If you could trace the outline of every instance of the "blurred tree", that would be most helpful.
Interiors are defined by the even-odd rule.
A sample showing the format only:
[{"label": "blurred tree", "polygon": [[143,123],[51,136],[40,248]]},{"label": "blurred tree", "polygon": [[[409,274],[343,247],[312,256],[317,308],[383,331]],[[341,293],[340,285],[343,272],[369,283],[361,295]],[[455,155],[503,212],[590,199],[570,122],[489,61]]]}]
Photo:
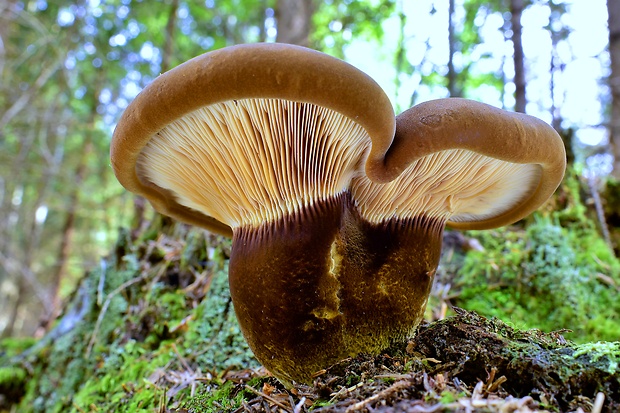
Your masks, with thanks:
[{"label": "blurred tree", "polygon": [[620,2],[616,0],[607,0],[609,35],[609,51],[611,63],[611,69],[609,77],[609,83],[612,99],[610,121],[610,141],[614,158],[613,175],[616,179],[620,179]]},{"label": "blurred tree", "polygon": [[[562,115],[561,110],[562,92],[556,90],[557,81],[561,79],[566,64],[560,56],[559,50],[570,34],[570,30],[561,20],[566,11],[564,4],[557,4],[553,2],[549,2],[550,12],[549,23],[547,28],[551,36],[552,50],[550,64],[550,84],[551,106],[550,110],[552,118],[551,125],[558,131],[562,131]],[[574,157],[569,157],[569,162],[572,164]],[[570,140],[566,144],[571,145]]]},{"label": "blurred tree", "polygon": [[311,23],[315,7],[315,0],[278,0],[277,5],[276,17],[277,21],[277,33],[276,40],[277,42],[293,44],[309,47],[309,39],[311,31]]},{"label": "blurred tree", "polygon": [[54,2],[2,0],[0,4],[0,331],[2,335],[31,334],[41,318],[51,320],[61,299],[84,269],[93,266],[115,238],[116,228],[129,222],[132,217],[133,198],[125,194],[111,174],[108,157],[109,138],[114,120],[140,89],[159,73],[206,50],[241,42],[265,40],[273,16],[267,0],[231,0],[202,4],[173,0],[161,3],[125,2],[58,1]]},{"label": "blurred tree", "polygon": [[522,25],[521,20],[524,4],[524,0],[510,0],[511,26],[511,34],[510,38],[512,42],[513,46],[514,74],[515,94],[515,111],[525,113],[527,104],[526,91],[525,66],[522,39]]},{"label": "blurred tree", "polygon": [[455,26],[453,19],[454,19],[455,9],[455,0],[449,0],[448,21],[448,46],[449,50],[448,63],[447,86],[450,97],[461,97],[463,92],[457,82],[457,73],[454,64],[456,49]]},{"label": "blurred tree", "polygon": [[63,58],[56,45],[57,35],[51,27],[54,23],[24,11],[20,2],[13,1],[0,3],[0,25],[4,51],[1,69],[0,126],[2,137],[0,141],[1,190],[0,199],[0,292],[3,296],[0,302],[0,314],[6,315],[0,322],[4,335],[10,335],[24,320],[22,313],[26,305],[49,311],[52,306],[51,297],[39,275],[39,270],[45,263],[40,261],[37,253],[44,245],[44,225],[48,217],[50,199],[56,185],[55,178],[65,158],[64,148],[66,138],[65,131],[69,120],[63,104],[66,98]]}]

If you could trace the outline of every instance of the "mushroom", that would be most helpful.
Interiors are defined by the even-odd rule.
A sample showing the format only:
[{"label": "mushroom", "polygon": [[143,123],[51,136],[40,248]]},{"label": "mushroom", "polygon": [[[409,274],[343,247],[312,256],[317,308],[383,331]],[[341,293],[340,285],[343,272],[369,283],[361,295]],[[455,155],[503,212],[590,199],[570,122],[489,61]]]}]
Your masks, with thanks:
[{"label": "mushroom", "polygon": [[488,228],[509,224],[531,213],[553,193],[563,176],[565,157],[561,139],[550,126],[527,115],[513,114],[466,99],[443,99],[418,105],[396,117],[383,90],[364,73],[341,61],[318,52],[292,45],[261,44],[233,46],[199,56],[158,77],[127,107],[116,128],[111,147],[112,166],[122,186],[147,198],[160,213],[233,237],[229,269],[231,297],[242,332],[258,360],[285,384],[311,381],[313,374],[341,359],[361,353],[376,353],[412,333],[422,318],[438,263],[443,229],[446,224],[459,228]]}]

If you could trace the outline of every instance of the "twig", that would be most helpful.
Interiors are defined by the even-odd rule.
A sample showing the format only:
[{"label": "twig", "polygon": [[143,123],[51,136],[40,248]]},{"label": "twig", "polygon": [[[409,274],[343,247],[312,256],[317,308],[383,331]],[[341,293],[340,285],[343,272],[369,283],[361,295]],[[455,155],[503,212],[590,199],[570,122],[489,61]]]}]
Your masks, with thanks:
[{"label": "twig", "polygon": [[606,220],[604,210],[602,204],[597,186],[598,184],[598,178],[593,174],[587,179],[587,180],[590,191],[594,202],[597,215],[600,225],[603,237],[608,246],[609,246],[613,252],[613,245]]},{"label": "twig", "polygon": [[301,412],[306,400],[306,398],[304,395],[300,400],[294,407],[294,413],[301,413]]},{"label": "twig", "polygon": [[348,388],[346,387],[342,387],[341,389],[334,393],[330,394],[331,398],[329,402],[329,404],[334,403],[336,399],[345,394],[350,393],[364,385],[364,382],[360,382],[355,385]]},{"label": "twig", "polygon": [[246,389],[263,398],[273,403],[287,412],[292,413],[292,412],[289,407],[288,407],[277,400],[266,394],[246,384],[247,385],[244,385]]},{"label": "twig", "polygon": [[99,330],[103,319],[112,299],[118,294],[130,286],[136,283],[141,281],[147,277],[143,273],[142,275],[127,281],[108,294],[97,319],[95,326],[88,345],[86,353],[86,357],[89,357],[95,342]]},{"label": "twig", "polygon": [[372,396],[353,405],[348,407],[345,412],[346,413],[361,410],[369,404],[381,399],[385,399],[386,398],[394,393],[398,392],[407,388],[411,386],[411,382],[403,380],[395,383],[389,387]]},{"label": "twig", "polygon": [[185,359],[179,352],[177,347],[175,343],[172,343],[172,346],[173,350],[179,359],[185,369],[189,372],[194,373]]},{"label": "twig", "polygon": [[598,392],[596,396],[594,404],[592,409],[592,413],[601,413],[604,404],[605,398],[605,394],[601,392]]}]

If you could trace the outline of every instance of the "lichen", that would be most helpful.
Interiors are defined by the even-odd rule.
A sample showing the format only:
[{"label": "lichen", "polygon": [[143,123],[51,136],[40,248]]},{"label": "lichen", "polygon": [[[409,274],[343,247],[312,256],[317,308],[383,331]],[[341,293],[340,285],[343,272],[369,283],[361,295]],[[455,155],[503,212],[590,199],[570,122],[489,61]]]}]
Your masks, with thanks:
[{"label": "lichen", "polygon": [[582,356],[586,356],[593,363],[603,362],[601,368],[610,374],[614,375],[619,371],[620,355],[620,342],[598,342],[590,343],[586,343],[576,346],[572,354],[565,356],[576,359]]}]

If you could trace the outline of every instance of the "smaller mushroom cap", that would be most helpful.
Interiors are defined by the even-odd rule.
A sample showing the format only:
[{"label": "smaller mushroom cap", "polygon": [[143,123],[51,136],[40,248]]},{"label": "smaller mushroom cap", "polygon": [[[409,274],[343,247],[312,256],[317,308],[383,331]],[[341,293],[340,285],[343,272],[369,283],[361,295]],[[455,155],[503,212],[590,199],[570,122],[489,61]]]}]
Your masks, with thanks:
[{"label": "smaller mushroom cap", "polygon": [[565,170],[566,158],[563,142],[555,130],[543,121],[528,115],[505,111],[486,104],[459,98],[447,98],[427,102],[417,105],[397,116],[395,140],[382,162],[367,161],[366,170],[370,179],[359,178],[352,184],[354,197],[361,206],[363,215],[371,221],[378,222],[390,217],[408,218],[424,216],[439,219],[456,229],[488,229],[510,224],[530,214],[549,198],[560,184]]}]

